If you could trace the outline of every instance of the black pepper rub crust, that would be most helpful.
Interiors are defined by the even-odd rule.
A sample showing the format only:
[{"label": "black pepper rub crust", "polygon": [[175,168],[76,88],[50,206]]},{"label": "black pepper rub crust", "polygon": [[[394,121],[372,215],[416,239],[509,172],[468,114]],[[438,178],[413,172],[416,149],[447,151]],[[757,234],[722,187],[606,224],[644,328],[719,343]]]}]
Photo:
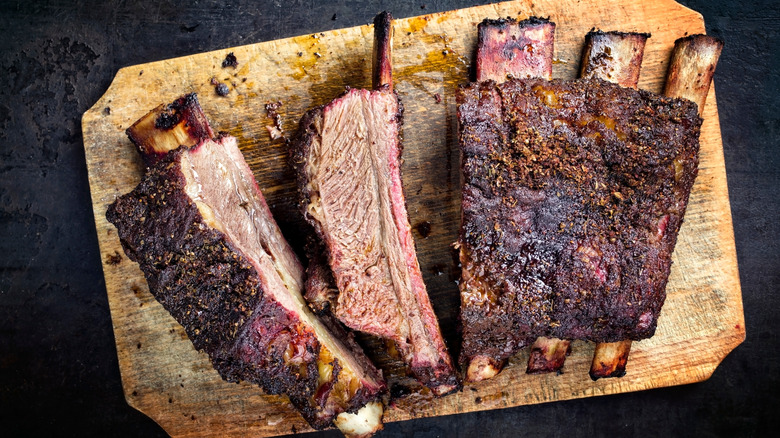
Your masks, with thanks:
[{"label": "black pepper rub crust", "polygon": [[694,104],[686,100],[661,97],[648,92],[624,88],[596,79],[571,81],[526,79],[497,84],[491,81],[470,84],[459,91],[458,96],[463,178],[463,224],[460,241],[465,255],[463,287],[468,288],[463,298],[464,344],[460,361],[467,362],[474,354],[488,354],[501,361],[539,336],[607,342],[629,339],[638,340],[652,336],[664,300],[672,253],[698,165],[698,138],[701,122]]},{"label": "black pepper rub crust", "polygon": [[[178,149],[148,170],[138,187],[109,206],[106,216],[117,228],[121,243],[128,257],[139,264],[147,279],[150,291],[183,327],[196,348],[208,354],[215,368],[226,381],[245,380],[259,385],[269,394],[286,393],[312,424],[317,424],[309,402],[317,388],[318,373],[316,360],[320,346],[313,333],[302,324],[298,317],[265,295],[256,270],[246,258],[234,248],[223,233],[206,225],[197,207],[185,192],[186,181],[181,171],[181,156],[186,149]],[[296,359],[291,360],[290,345],[295,349]]]}]

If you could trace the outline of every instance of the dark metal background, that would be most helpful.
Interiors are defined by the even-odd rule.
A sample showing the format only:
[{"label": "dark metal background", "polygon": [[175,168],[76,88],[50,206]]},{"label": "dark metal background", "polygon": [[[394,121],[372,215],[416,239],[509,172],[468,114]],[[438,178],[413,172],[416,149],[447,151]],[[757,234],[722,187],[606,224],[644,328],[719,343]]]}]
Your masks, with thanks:
[{"label": "dark metal background", "polygon": [[[377,12],[387,9],[399,18],[487,3],[470,1],[199,1],[185,5],[172,1],[0,1],[0,434],[7,436],[158,436],[165,434],[155,423],[124,402],[91,206],[80,126],[81,116],[104,93],[118,69],[125,66],[262,41],[369,23]],[[627,394],[388,424],[380,437],[548,436],[553,437],[630,436],[771,436],[780,428],[780,346],[776,313],[780,306],[780,263],[778,214],[780,210],[780,52],[780,2],[770,0],[724,1],[686,0],[682,2],[703,14],[708,32],[727,41],[715,77],[747,327],[747,340],[725,359],[708,382]],[[316,436],[341,436],[330,430]]]}]

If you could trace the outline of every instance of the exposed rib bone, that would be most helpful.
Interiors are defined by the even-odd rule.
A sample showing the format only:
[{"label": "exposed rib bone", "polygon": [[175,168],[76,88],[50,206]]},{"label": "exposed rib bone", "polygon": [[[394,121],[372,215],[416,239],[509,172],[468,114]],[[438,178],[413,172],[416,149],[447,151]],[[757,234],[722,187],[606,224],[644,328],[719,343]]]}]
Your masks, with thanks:
[{"label": "exposed rib bone", "polygon": [[194,94],[188,94],[169,104],[162,104],[145,115],[126,130],[126,134],[136,146],[146,165],[151,166],[171,151],[183,145],[189,147],[194,146],[203,140],[213,138],[214,133]]},{"label": "exposed rib bone", "polygon": [[700,115],[702,114],[709,88],[723,45],[722,40],[706,35],[697,34],[678,39],[675,43],[667,74],[667,79],[663,94],[670,97],[680,97],[689,99],[697,103]]},{"label": "exposed rib bone", "polygon": [[372,86],[375,90],[382,86],[386,85],[392,90],[393,86],[392,75],[392,49],[393,37],[392,16],[389,12],[385,11],[376,16],[374,20],[374,41],[372,61]]},{"label": "exposed rib bone", "polygon": [[631,339],[609,343],[599,343],[596,345],[589,375],[594,381],[600,378],[613,377],[621,377],[625,375],[625,370],[632,343]]}]

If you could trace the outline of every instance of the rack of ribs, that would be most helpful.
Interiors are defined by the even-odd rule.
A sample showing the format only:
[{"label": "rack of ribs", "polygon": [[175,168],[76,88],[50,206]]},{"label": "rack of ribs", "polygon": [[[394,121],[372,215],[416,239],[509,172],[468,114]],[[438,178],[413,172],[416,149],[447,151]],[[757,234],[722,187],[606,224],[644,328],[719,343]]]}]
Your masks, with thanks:
[{"label": "rack of ribs", "polygon": [[[474,381],[495,376],[509,356],[543,336],[554,345],[576,339],[605,343],[644,339],[653,335],[663,301],[675,242],[697,170],[700,118],[693,102],[624,87],[604,81],[596,68],[593,77],[570,81],[542,78],[510,71],[510,79],[500,83],[507,76],[479,77],[481,60],[478,47],[477,70],[479,81],[461,88],[457,98],[463,173],[462,226],[459,242],[462,267],[461,296],[462,350],[460,360],[467,368],[467,379]],[[552,35],[540,39],[539,18],[521,22],[486,20],[481,27],[518,26],[521,31],[500,29],[493,32],[520,49],[498,51],[515,59],[552,51]]]}]

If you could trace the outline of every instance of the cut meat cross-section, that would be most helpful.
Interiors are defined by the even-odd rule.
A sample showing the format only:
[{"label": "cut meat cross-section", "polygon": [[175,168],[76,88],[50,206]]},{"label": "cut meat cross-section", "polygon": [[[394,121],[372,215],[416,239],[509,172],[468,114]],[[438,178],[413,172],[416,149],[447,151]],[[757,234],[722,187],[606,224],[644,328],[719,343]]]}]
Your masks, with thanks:
[{"label": "cut meat cross-section", "polygon": [[[309,282],[318,288],[307,295],[319,303],[314,306],[321,309],[324,301],[336,317],[351,328],[394,341],[403,358],[416,378],[439,396],[457,389],[459,385],[422,278],[408,221],[400,173],[402,147],[399,138],[402,116],[402,108],[397,95],[392,89],[389,59],[390,48],[389,15],[381,14],[375,22],[375,90],[351,89],[327,105],[309,111],[302,119],[298,133],[291,141],[292,161],[297,173],[306,218],[314,227],[322,242],[338,293],[318,282]],[[318,292],[323,292],[323,300],[316,300]]]},{"label": "cut meat cross-section", "polygon": [[[204,133],[203,138],[187,137],[192,147],[181,147],[168,151],[176,141],[164,137],[182,133],[175,123],[147,123],[161,117],[174,121],[183,110],[203,115],[193,94],[168,107],[159,107],[130,129],[132,139],[156,139],[139,149],[153,158],[140,184],[131,192],[118,198],[108,209],[106,218],[117,227],[120,240],[129,258],[139,264],[146,277],[151,292],[183,327],[196,348],[208,354],[216,370],[228,381],[243,380],[257,384],[269,394],[286,394],[313,427],[322,428],[337,422],[345,433],[351,434],[355,424],[372,424],[359,430],[376,430],[381,427],[381,404],[377,399],[386,390],[381,374],[337,323],[317,319],[303,300],[304,271],[296,256],[282,235],[233,137],[207,138],[208,126],[186,131]],[[204,116],[187,122],[207,123]]]}]

